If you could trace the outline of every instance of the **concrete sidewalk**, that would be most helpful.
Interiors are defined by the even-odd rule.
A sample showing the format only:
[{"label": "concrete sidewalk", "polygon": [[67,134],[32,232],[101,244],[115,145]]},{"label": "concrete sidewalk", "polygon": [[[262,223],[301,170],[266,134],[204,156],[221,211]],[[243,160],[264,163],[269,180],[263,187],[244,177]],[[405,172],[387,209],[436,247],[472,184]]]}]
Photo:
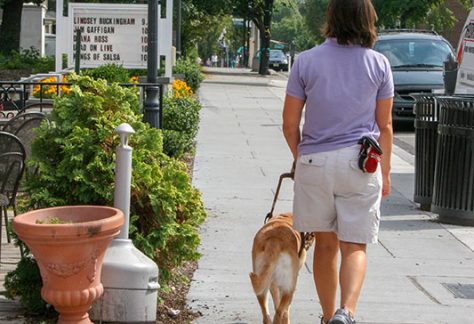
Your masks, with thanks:
[{"label": "concrete sidewalk", "polygon": [[[281,115],[286,81],[279,74],[268,77],[255,76],[247,71],[209,69],[212,73],[202,86],[200,96],[203,106],[194,171],[194,185],[201,190],[209,218],[202,228],[201,258],[188,295],[188,304],[204,315],[194,323],[261,323],[261,313],[247,274],[251,271],[251,248],[253,237],[262,224],[264,217],[270,208],[279,175],[291,167],[291,156],[282,134]],[[357,312],[357,323],[474,323],[474,299],[457,297],[447,287],[460,290],[474,298],[474,228],[442,225],[435,221],[435,215],[420,211],[412,201],[414,182],[413,156],[395,146],[393,157],[392,196],[383,202],[380,244],[368,246],[368,272]],[[312,279],[312,251],[301,271],[290,315],[292,323],[319,323],[320,308]],[[292,185],[290,181],[283,186],[276,212],[291,210]]]}]

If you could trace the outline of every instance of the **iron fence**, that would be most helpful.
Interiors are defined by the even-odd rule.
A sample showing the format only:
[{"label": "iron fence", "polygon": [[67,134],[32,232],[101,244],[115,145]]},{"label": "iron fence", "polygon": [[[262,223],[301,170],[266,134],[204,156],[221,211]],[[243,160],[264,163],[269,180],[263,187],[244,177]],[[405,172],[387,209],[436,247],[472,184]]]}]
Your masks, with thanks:
[{"label": "iron fence", "polygon": [[[50,82],[28,81],[0,81],[0,117],[5,118],[10,118],[14,116],[18,113],[31,110],[43,112],[53,109],[53,100],[47,94],[55,94],[60,97],[64,92],[60,87],[70,87],[73,83],[65,82]],[[119,86],[128,87],[137,87],[139,91],[140,102],[142,103],[142,111],[146,98],[146,91],[147,87],[159,87],[159,108],[161,113],[163,110],[163,92],[164,88],[162,83],[123,83]]]}]

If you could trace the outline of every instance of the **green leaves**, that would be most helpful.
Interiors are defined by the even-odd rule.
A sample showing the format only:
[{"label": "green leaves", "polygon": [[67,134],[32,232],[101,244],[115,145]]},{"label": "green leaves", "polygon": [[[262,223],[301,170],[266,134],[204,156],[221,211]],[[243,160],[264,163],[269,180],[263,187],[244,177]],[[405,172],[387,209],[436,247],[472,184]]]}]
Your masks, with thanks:
[{"label": "green leaves", "polygon": [[199,113],[201,106],[198,100],[190,96],[186,96],[178,98],[171,96],[164,96],[163,123],[163,137],[164,135],[163,149],[166,154],[170,156],[179,158],[183,156],[184,154],[192,151],[194,147],[194,140],[197,134],[199,125]]},{"label": "green leaves", "polygon": [[441,0],[415,0],[417,1],[409,0],[374,0],[373,3],[376,9],[378,16],[378,25],[387,28],[392,28],[396,27],[397,21],[398,19],[402,28],[411,28],[423,21],[433,6],[445,5],[445,1]]},{"label": "green leaves", "polygon": [[[195,260],[198,256],[196,250],[199,243],[199,236],[197,228],[204,220],[206,216],[199,192],[192,187],[185,164],[169,157],[163,153],[162,132],[143,123],[136,91],[132,88],[123,88],[116,84],[108,85],[105,80],[95,80],[87,76],[72,75],[69,79],[74,83],[69,94],[55,99],[53,121],[50,127],[44,125],[40,127],[32,147],[33,152],[29,164],[38,168],[38,174],[25,184],[29,197],[25,202],[29,208],[41,208],[62,205],[87,204],[112,205],[114,188],[115,149],[120,140],[114,131],[119,124],[127,122],[137,131],[130,138],[130,144],[133,148],[131,202],[131,218],[130,233],[135,245],[159,264],[162,286],[172,279],[172,269],[187,260]],[[193,134],[197,131],[198,114],[200,106],[196,99],[184,99],[184,110],[179,113],[177,105],[170,109],[177,117],[181,112],[186,119],[176,123],[172,126]],[[12,294],[27,295],[25,291],[19,293],[10,285]],[[26,265],[19,263],[20,268]]]},{"label": "green leaves", "polygon": [[129,83],[129,74],[127,69],[120,65],[112,64],[106,64],[96,68],[90,69],[82,70],[82,74],[89,76],[95,79],[103,79],[111,83],[115,82],[120,83]]},{"label": "green leaves", "polygon": [[43,314],[47,312],[47,306],[45,301],[41,298],[40,291],[42,284],[40,273],[35,260],[31,257],[25,257],[20,260],[16,269],[8,273],[5,278],[6,297],[12,299],[19,297],[22,304],[27,306],[30,311],[37,314],[42,313]]},{"label": "green leaves", "polygon": [[173,74],[181,74],[184,76],[184,80],[191,88],[195,93],[202,82],[204,78],[199,65],[197,63],[193,62],[189,59],[179,59],[176,64],[173,68]]}]

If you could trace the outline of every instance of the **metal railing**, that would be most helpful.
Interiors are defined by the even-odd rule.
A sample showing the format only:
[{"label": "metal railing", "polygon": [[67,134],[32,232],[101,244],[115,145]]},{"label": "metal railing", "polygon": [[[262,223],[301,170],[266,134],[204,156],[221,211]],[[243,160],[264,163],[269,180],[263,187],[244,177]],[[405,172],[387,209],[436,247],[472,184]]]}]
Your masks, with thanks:
[{"label": "metal railing", "polygon": [[[0,81],[0,117],[6,118],[10,118],[14,116],[18,113],[33,109],[42,112],[53,107],[53,99],[44,93],[47,91],[52,94],[53,92],[60,97],[63,93],[61,86],[71,87],[72,83],[66,82],[50,82],[28,81]],[[138,87],[140,100],[143,109],[146,98],[146,87],[159,87],[159,108],[161,113],[163,110],[163,83],[123,83],[119,86],[128,87]]]}]

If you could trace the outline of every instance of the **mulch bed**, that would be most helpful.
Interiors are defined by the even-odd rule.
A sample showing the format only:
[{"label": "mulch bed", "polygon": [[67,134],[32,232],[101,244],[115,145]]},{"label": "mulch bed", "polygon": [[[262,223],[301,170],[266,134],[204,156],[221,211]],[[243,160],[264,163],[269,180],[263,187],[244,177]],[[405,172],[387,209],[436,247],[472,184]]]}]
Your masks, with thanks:
[{"label": "mulch bed", "polygon": [[198,312],[194,312],[187,307],[186,298],[190,287],[192,275],[197,268],[197,262],[187,262],[184,266],[176,271],[186,280],[173,285],[169,293],[159,292],[161,301],[162,301],[158,307],[156,324],[185,324],[192,323],[192,321],[202,315]]},{"label": "mulch bed", "polygon": [[[161,302],[158,306],[157,313],[157,324],[188,324],[201,315],[199,311],[195,312],[191,310],[187,307],[186,300],[190,287],[192,277],[198,265],[197,262],[187,262],[180,268],[172,272],[179,274],[178,277],[182,277],[184,279],[176,283],[171,287],[171,292],[167,293],[163,292],[159,292]],[[192,174],[194,161],[194,154],[187,154],[181,159],[187,165],[190,178],[192,178]]]}]

